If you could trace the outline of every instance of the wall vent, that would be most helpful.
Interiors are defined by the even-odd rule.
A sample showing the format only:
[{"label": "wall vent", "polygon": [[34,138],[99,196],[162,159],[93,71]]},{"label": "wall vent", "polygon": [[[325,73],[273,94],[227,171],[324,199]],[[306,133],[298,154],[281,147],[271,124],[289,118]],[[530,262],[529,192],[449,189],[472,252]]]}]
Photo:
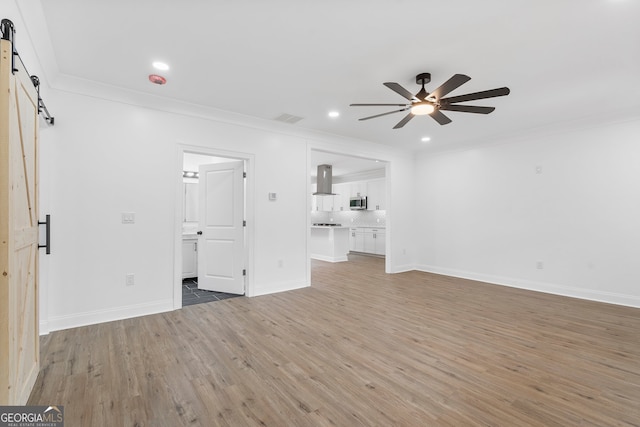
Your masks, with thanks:
[{"label": "wall vent", "polygon": [[303,119],[303,117],[295,116],[290,114],[284,113],[282,113],[282,114],[274,119],[277,121],[279,121],[291,124],[294,124]]}]

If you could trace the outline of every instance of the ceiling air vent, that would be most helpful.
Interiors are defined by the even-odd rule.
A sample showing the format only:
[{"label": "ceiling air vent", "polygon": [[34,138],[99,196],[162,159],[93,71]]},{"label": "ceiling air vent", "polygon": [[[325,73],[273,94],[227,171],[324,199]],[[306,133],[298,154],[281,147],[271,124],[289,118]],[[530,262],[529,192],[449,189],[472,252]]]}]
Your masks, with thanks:
[{"label": "ceiling air vent", "polygon": [[274,119],[277,121],[283,122],[285,123],[294,124],[303,119],[303,117],[295,116],[290,114],[284,113]]}]

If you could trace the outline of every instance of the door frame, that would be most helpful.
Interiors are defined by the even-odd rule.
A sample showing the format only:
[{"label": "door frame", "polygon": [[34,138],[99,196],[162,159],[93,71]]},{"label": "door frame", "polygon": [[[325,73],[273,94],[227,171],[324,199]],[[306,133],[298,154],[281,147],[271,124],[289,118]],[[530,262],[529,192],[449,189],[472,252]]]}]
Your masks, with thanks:
[{"label": "door frame", "polygon": [[[390,220],[392,216],[391,197],[391,176],[392,160],[383,159],[387,156],[373,157],[369,154],[357,154],[342,150],[337,150],[331,147],[322,147],[309,145],[307,148],[307,174],[309,177],[312,170],[312,151],[334,154],[346,157],[350,157],[371,160],[378,160],[384,163],[385,175],[384,179],[385,181],[386,215],[385,265],[385,273],[392,274],[392,253],[391,249],[392,233],[392,225]],[[309,226],[307,230],[307,282],[311,285],[311,248],[311,234],[310,230],[311,218],[311,207],[312,205],[311,198],[307,198],[307,222]],[[308,188],[308,195],[313,193],[311,179],[309,179],[307,184]]]},{"label": "door frame", "polygon": [[255,182],[255,156],[249,153],[237,152],[182,143],[178,143],[176,157],[176,170],[174,240],[174,286],[173,303],[174,309],[182,309],[182,234],[184,194],[183,187],[183,158],[185,153],[189,153],[240,160],[244,161],[247,175],[245,183],[244,207],[247,224],[245,228],[245,242],[244,255],[247,272],[245,284],[245,296],[253,296],[255,288],[254,283],[254,238],[255,210],[254,206]]}]

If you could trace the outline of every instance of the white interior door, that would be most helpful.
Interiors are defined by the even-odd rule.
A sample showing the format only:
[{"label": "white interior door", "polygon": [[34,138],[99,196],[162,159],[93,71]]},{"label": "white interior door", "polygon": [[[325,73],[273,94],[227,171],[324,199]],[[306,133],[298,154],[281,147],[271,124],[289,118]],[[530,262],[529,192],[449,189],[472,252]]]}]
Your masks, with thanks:
[{"label": "white interior door", "polygon": [[244,161],[235,161],[231,162],[203,165],[199,166],[199,209],[198,254],[198,288],[207,290],[238,294],[245,294],[244,257],[244,180],[243,176],[244,168]]}]

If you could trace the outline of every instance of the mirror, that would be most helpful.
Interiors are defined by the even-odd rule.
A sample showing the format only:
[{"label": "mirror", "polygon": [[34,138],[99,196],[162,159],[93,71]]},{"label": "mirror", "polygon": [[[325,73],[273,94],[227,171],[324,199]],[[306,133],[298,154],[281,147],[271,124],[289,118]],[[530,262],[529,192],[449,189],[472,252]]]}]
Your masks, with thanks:
[{"label": "mirror", "polygon": [[184,182],[184,189],[185,195],[184,199],[185,203],[184,210],[184,222],[198,222],[198,183],[188,183]]}]

